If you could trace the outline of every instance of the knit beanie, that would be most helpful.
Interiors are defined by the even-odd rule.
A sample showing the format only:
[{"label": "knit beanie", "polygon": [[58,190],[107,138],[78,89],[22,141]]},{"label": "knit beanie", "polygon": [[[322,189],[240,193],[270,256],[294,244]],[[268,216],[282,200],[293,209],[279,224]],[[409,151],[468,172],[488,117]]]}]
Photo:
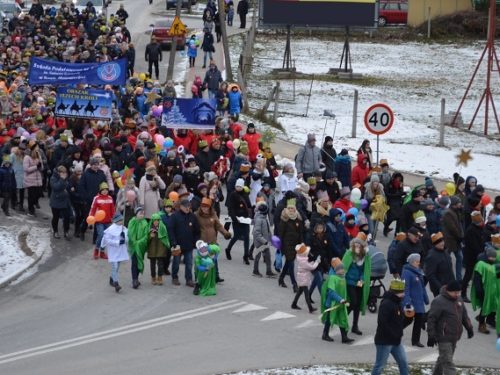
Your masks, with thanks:
[{"label": "knit beanie", "polygon": [[471,217],[472,223],[473,223],[477,225],[481,225],[483,223],[483,219],[480,211],[474,211],[471,213]]}]

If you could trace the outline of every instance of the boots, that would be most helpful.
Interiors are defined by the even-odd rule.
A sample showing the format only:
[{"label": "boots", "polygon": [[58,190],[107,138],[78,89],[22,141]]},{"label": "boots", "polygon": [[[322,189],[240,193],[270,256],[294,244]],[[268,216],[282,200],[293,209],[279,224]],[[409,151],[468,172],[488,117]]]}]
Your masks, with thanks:
[{"label": "boots", "polygon": [[108,258],[105,252],[104,251],[100,251],[99,257],[102,259],[107,260]]},{"label": "boots", "polygon": [[350,344],[355,341],[354,340],[348,337],[347,334],[347,330],[340,328],[342,339],[342,343],[345,344]]},{"label": "boots", "polygon": [[56,239],[60,239],[60,236],[58,232],[53,232],[53,237]]},{"label": "boots", "polygon": [[357,335],[362,335],[362,333],[359,329],[357,325],[353,325],[351,332]]},{"label": "boots", "polygon": [[116,282],[114,283],[115,291],[117,293],[122,289],[118,282]]},{"label": "boots", "polygon": [[140,284],[141,283],[137,280],[139,279],[134,279],[132,283],[132,287],[135,289],[139,289],[138,288]]},{"label": "boots", "polygon": [[287,286],[284,281],[285,280],[279,279],[278,283],[280,287],[287,288]]},{"label": "boots", "polygon": [[114,287],[114,281],[112,277],[110,277],[109,280],[109,285],[112,287]]},{"label": "boots", "polygon": [[158,285],[157,283],[157,279],[156,277],[152,277],[151,280],[152,285]]},{"label": "boots", "polygon": [[163,276],[158,276],[156,279],[156,285],[163,285]]},{"label": "boots", "polygon": [[231,255],[230,251],[231,253],[231,250],[227,248],[226,247],[225,252],[227,260],[231,260],[232,259]]},{"label": "boots", "polygon": [[199,283],[196,283],[194,288],[193,293],[195,295],[199,295],[200,290],[200,286]]},{"label": "boots", "polygon": [[481,333],[486,334],[490,334],[490,332],[487,327],[486,324],[487,323],[480,323],[479,326],[478,331]]},{"label": "boots", "polygon": [[94,248],[93,257],[95,260],[99,259],[99,250],[96,248],[95,250]]},{"label": "boots", "polygon": [[266,276],[269,278],[276,278],[277,276],[277,274],[271,271],[267,271],[269,272],[266,272]]},{"label": "boots", "polygon": [[461,296],[464,303],[471,303],[470,299],[468,299],[467,295],[466,290],[462,290]]},{"label": "boots", "polygon": [[71,237],[68,232],[64,232],[64,236],[65,240],[70,241],[71,239]]},{"label": "boots", "polygon": [[322,340],[329,342],[333,342],[334,341],[333,338],[330,337],[329,334],[330,325],[329,324],[325,324],[322,336]]}]

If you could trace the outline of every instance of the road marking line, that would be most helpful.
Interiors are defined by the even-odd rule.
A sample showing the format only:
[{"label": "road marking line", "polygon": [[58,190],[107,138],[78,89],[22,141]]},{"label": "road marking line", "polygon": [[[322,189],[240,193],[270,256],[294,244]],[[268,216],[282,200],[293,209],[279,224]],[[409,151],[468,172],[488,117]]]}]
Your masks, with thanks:
[{"label": "road marking line", "polygon": [[261,321],[269,321],[283,319],[291,318],[295,318],[295,315],[279,311],[276,312],[260,320]]},{"label": "road marking line", "polygon": [[434,363],[438,359],[439,353],[432,353],[421,358],[416,361],[418,363]]},{"label": "road marking line", "polygon": [[257,305],[253,304],[247,304],[247,305],[240,308],[232,312],[235,313],[239,313],[256,311],[263,310],[267,309],[267,307]]},{"label": "road marking line", "polygon": [[371,344],[374,344],[374,337],[372,334],[371,336],[367,336],[359,340],[357,340],[350,346],[359,346]]},{"label": "road marking line", "polygon": [[304,322],[296,326],[295,328],[299,329],[304,328],[315,327],[319,326],[323,326],[323,324],[317,320],[309,319]]},{"label": "road marking line", "polygon": [[108,330],[91,334],[36,347],[20,351],[7,354],[0,356],[0,364],[6,363],[17,360],[54,351],[81,345],[89,342],[93,342],[106,339],[155,327],[160,325],[167,324],[192,318],[198,316],[208,314],[222,310],[234,308],[246,303],[236,300],[228,301],[199,308],[176,313],[142,322],[132,324]]}]

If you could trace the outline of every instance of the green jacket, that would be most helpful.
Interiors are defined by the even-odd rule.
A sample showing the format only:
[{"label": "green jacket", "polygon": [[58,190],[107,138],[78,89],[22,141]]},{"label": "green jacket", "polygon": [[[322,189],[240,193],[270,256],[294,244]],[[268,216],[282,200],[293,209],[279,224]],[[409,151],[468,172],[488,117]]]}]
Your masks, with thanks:
[{"label": "green jacket", "polygon": [[[364,265],[362,293],[362,300],[360,306],[360,310],[363,315],[365,314],[366,308],[368,301],[370,289],[371,275],[371,259],[368,253],[367,253],[364,259]],[[342,262],[344,264],[344,268],[347,274],[349,269],[353,262],[352,251],[348,250],[343,257]],[[351,302],[348,297],[348,301]]]},{"label": "green jacket", "polygon": [[[323,283],[321,291],[321,304],[322,320],[323,324],[328,318],[331,325],[336,325],[347,330],[349,328],[347,306],[336,301],[333,301],[330,306],[326,306],[328,291],[330,289],[339,295],[343,299],[347,299],[346,279],[334,274],[330,274]],[[329,308],[335,308],[325,314],[324,312]]]},{"label": "green jacket", "polygon": [[195,278],[196,282],[200,285],[199,295],[204,296],[209,296],[216,295],[216,273],[215,264],[212,258],[212,254],[215,256],[220,251],[219,247],[215,245],[212,250],[209,249],[209,255],[204,257],[201,256],[198,251],[195,252],[194,261],[194,268]]},{"label": "green jacket", "polygon": [[473,271],[481,275],[481,280],[484,291],[484,297],[482,301],[478,298],[476,288],[473,287],[471,293],[471,299],[473,310],[481,309],[481,316],[488,316],[491,312],[496,312],[497,308],[497,282],[495,265],[489,264],[483,261],[478,261]]},{"label": "green jacket", "polygon": [[131,256],[135,255],[137,260],[137,264],[139,272],[143,273],[144,265],[144,256],[146,252],[148,240],[149,226],[147,220],[143,218],[139,220],[134,216],[129,222],[128,227],[128,243],[129,247],[128,249]]}]

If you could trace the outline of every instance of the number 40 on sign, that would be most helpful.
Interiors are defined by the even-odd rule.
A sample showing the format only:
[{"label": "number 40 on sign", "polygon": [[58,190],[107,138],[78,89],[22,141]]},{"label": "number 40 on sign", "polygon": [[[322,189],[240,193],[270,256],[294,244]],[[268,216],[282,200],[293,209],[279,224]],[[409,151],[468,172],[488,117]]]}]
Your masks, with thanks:
[{"label": "number 40 on sign", "polygon": [[392,128],[394,121],[394,114],[392,110],[388,105],[382,103],[378,103],[369,107],[365,113],[364,120],[365,126],[369,132],[375,135],[381,135],[386,133]]}]

